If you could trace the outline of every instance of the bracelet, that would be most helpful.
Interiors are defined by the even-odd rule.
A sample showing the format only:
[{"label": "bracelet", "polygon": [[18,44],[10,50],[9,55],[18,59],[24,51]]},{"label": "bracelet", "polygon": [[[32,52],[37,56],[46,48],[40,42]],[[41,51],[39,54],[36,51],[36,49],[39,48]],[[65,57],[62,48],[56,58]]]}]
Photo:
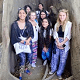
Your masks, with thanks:
[{"label": "bracelet", "polygon": [[26,44],[26,41],[24,41],[24,44]]}]

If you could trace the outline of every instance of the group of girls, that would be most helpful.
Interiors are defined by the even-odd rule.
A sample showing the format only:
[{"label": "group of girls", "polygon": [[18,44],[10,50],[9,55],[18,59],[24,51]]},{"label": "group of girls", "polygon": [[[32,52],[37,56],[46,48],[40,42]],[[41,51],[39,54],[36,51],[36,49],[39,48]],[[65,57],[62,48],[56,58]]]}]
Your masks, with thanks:
[{"label": "group of girls", "polygon": [[[48,15],[49,15],[48,11],[44,10],[43,11],[43,6],[40,2],[39,6],[39,10],[35,12],[30,10],[32,10],[32,8],[28,5],[27,4],[24,8],[20,8],[18,11],[18,19],[15,21],[13,23],[11,27],[11,42],[14,47],[15,42],[16,43],[19,42],[26,45],[30,45],[31,53],[26,53],[22,52],[16,55],[18,55],[20,59],[19,65],[20,67],[20,74],[19,79],[22,80],[22,72],[24,72],[30,75],[32,73],[27,69],[29,68],[25,67],[26,62],[29,62],[29,63],[32,67],[36,67],[37,52],[37,48],[39,47],[41,54],[40,54],[44,62],[43,64],[44,66],[47,62],[48,60],[50,64],[50,60],[51,62],[51,72],[50,70],[49,74],[53,74],[56,73],[60,80],[61,79],[63,78],[61,77],[64,70],[68,54],[70,47],[71,32],[71,28],[72,24],[69,20],[69,17],[68,10],[64,9],[60,10],[58,16],[57,21],[54,27],[54,31],[51,26],[51,22],[49,18],[48,20]],[[52,48],[52,43],[55,43],[55,45],[54,50],[55,48],[55,54],[54,51]],[[20,36],[21,37],[25,37],[28,39],[24,40],[21,40]],[[55,42],[51,42],[53,41],[51,39],[52,35],[55,40]],[[39,32],[39,36],[38,34]],[[52,57],[51,55],[52,53]],[[27,58],[27,61],[26,60]]]}]

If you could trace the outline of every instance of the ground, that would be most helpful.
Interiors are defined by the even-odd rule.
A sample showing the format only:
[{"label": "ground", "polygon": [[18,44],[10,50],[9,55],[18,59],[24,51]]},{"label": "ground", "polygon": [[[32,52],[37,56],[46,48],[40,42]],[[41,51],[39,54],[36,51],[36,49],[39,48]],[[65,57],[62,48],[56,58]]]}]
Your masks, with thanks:
[{"label": "ground", "polygon": [[[39,58],[37,59],[36,68],[30,68],[30,70],[32,74],[30,75],[29,75],[25,73],[23,73],[23,77],[22,80],[58,80],[58,78],[56,74],[50,75],[48,74],[50,70],[50,66],[47,65],[45,66],[42,65],[42,60],[43,59]],[[64,79],[62,80],[73,80],[73,79],[72,75],[70,78],[69,75],[70,77],[70,74],[66,69],[65,72],[63,76]],[[0,44],[0,63],[1,63],[2,51],[2,44]],[[2,64],[0,64],[0,65],[1,65]],[[69,78],[68,78],[68,77],[69,77]]]},{"label": "ground", "polygon": [[36,67],[35,68],[31,68],[30,71],[33,73],[31,75],[27,75],[25,72],[23,75],[23,80],[42,80],[43,75],[44,77],[45,69],[46,67],[42,65],[42,60],[38,58],[37,60]]}]

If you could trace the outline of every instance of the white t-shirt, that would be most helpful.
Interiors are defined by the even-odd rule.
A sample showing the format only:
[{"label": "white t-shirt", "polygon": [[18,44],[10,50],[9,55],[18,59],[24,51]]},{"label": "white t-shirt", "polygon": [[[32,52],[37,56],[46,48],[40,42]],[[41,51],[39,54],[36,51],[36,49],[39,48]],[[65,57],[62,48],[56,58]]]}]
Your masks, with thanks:
[{"label": "white t-shirt", "polygon": [[35,26],[33,26],[34,34],[34,39],[33,37],[32,42],[34,42],[38,40],[38,34],[39,28],[38,24]]}]

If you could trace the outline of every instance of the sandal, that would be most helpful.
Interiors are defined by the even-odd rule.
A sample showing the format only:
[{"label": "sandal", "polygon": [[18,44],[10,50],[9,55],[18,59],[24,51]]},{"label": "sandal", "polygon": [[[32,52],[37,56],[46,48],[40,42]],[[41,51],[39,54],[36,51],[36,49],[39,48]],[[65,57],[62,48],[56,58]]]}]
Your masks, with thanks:
[{"label": "sandal", "polygon": [[22,80],[22,77],[19,77],[19,80]]},{"label": "sandal", "polygon": [[29,75],[31,75],[30,69],[29,71],[28,69],[24,71]]}]

